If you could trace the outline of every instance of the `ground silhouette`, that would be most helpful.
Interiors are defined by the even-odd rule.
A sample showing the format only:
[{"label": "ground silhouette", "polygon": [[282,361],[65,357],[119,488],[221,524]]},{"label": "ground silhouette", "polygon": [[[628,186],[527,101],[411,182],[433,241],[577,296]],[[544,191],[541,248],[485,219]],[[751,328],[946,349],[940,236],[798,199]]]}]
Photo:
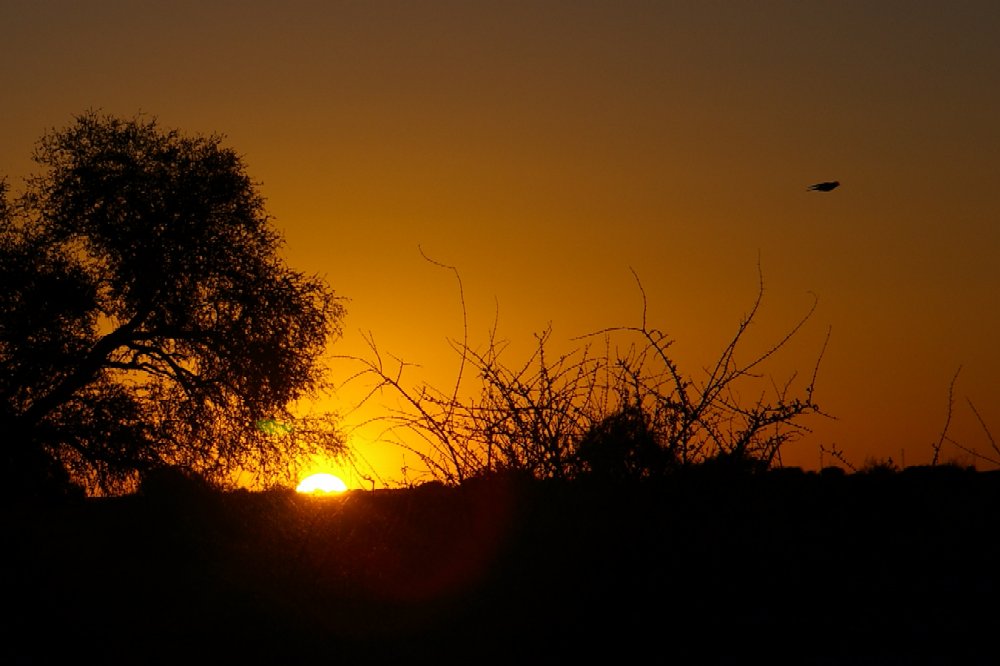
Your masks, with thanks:
[{"label": "ground silhouette", "polygon": [[817,474],[789,468],[756,475],[698,468],[655,483],[538,482],[508,475],[474,480],[454,488],[435,483],[401,490],[355,491],[325,500],[284,491],[216,493],[201,487],[179,491],[161,488],[137,496],[5,507],[8,560],[3,582],[11,633],[3,640],[4,663],[40,663],[68,657],[109,663],[303,663],[307,661],[532,663],[607,655],[615,660],[684,658],[705,661],[787,656],[799,663],[856,663],[857,657],[942,659],[942,663],[970,663],[989,653],[997,618],[1000,476],[951,466],[849,474],[832,469]]}]

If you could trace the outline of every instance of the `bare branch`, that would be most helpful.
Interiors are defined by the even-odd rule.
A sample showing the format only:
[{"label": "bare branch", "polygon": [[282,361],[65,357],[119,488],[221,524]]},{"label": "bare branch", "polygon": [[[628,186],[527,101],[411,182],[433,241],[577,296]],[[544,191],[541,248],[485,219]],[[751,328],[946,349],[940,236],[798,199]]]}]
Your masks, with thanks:
[{"label": "bare branch", "polygon": [[966,400],[987,437],[993,450],[1000,456],[1000,451],[992,434],[979,412],[971,400],[967,396]]},{"label": "bare branch", "polygon": [[960,364],[949,384],[947,411],[944,427],[938,440],[933,446],[933,453],[931,465],[937,465],[939,460],[940,452],[942,446],[947,437],[947,433],[952,419],[954,400],[954,386],[962,368]]}]

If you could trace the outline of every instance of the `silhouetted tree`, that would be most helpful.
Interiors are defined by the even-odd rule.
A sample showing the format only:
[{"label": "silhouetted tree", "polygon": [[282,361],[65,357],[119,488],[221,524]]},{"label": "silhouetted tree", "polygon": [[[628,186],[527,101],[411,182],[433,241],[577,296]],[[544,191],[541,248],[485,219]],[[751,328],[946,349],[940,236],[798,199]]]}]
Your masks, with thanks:
[{"label": "silhouetted tree", "polygon": [[267,433],[254,425],[263,419],[290,419],[288,405],[323,385],[319,357],[344,316],[343,303],[320,278],[290,270],[279,257],[281,238],[271,225],[256,184],[247,176],[242,159],[217,136],[186,137],[147,118],[121,119],[87,111],[65,129],[51,131],[39,141],[33,158],[44,170],[27,179],[24,192],[9,202],[5,183],[0,190],[0,406],[4,440],[1,462],[7,487],[73,481],[94,490],[110,491],[134,484],[143,472],[166,465],[185,467],[220,483],[238,469],[282,469],[295,456],[320,450],[343,450],[343,441],[332,431]]}]

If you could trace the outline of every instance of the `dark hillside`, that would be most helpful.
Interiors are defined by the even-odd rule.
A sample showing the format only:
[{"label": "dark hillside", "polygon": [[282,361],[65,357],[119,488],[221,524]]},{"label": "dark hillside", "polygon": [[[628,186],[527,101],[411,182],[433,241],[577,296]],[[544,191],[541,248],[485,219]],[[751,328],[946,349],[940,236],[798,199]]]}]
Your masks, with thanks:
[{"label": "dark hillside", "polygon": [[694,473],[655,485],[593,486],[492,478],[452,488],[431,485],[405,490],[350,493],[326,499],[284,493],[171,493],[4,510],[6,562],[2,583],[7,614],[2,663],[162,663],[445,662],[566,661],[574,657],[651,655],[656,663],[673,655],[734,657],[788,654],[800,662],[839,663],[845,657],[941,656],[944,664],[992,653],[1000,578],[1000,476],[949,467],[882,474],[809,474],[787,469],[758,476]]}]

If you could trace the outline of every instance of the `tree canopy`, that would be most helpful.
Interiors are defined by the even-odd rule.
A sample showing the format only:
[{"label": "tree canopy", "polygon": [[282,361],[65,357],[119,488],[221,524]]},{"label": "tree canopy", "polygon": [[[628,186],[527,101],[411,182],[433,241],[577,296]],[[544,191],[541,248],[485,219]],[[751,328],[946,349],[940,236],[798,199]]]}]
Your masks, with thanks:
[{"label": "tree canopy", "polygon": [[216,135],[188,137],[142,115],[128,120],[87,111],[63,129],[49,131],[37,144],[33,160],[43,169],[25,180],[24,191],[11,198],[6,182],[0,185],[0,320],[0,411],[5,439],[2,460],[6,484],[31,488],[72,482],[100,492],[114,492],[135,483],[148,470],[175,465],[223,483],[239,469],[286,471],[296,458],[315,452],[341,452],[344,444],[333,429],[311,425],[277,433],[258,427],[259,422],[291,422],[290,405],[323,387],[321,354],[339,331],[345,305],[322,278],[291,270],[278,255],[283,241],[268,217],[258,185],[248,177],[242,159]]}]

